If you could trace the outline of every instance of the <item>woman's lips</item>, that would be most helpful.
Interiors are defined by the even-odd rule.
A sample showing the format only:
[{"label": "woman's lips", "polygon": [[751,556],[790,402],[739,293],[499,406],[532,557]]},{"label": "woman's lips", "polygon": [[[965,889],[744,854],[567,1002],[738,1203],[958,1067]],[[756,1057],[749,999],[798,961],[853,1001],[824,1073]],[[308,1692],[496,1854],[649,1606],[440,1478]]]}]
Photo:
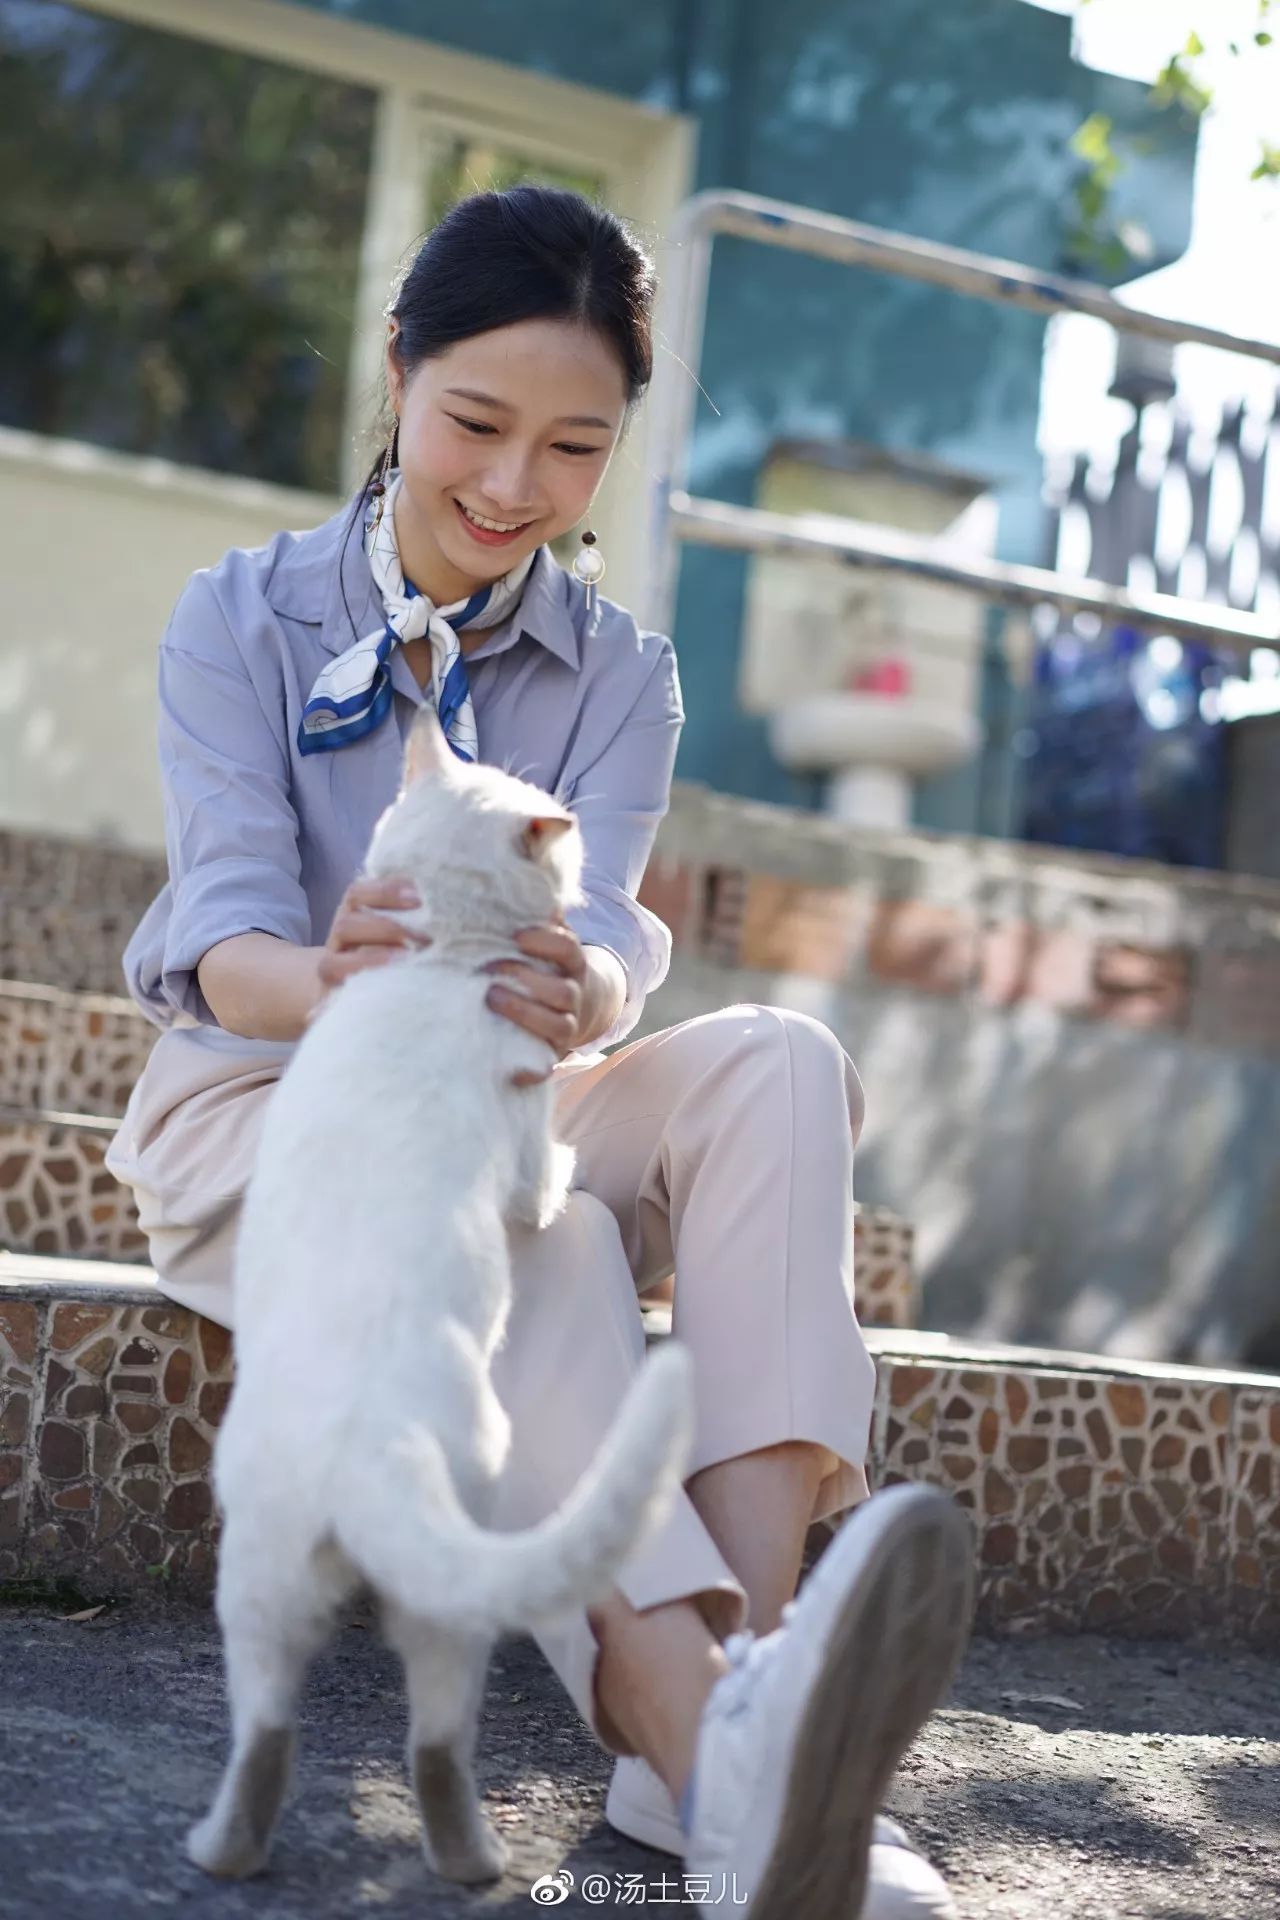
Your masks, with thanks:
[{"label": "woman's lips", "polygon": [[454,504],[460,521],[470,536],[480,544],[492,547],[509,544],[516,540],[527,530],[527,526],[532,523],[525,523],[509,532],[502,533],[479,527],[465,513],[460,502],[455,500]]}]

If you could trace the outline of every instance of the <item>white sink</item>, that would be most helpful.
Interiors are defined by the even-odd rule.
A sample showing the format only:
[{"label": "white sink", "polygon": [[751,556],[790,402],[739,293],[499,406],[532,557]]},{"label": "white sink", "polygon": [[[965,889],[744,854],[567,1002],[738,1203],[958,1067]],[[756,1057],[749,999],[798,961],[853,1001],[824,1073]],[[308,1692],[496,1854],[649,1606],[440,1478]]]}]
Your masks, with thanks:
[{"label": "white sink", "polygon": [[971,758],[981,744],[982,730],[973,714],[908,694],[834,691],[803,697],[772,713],[769,723],[770,748],[780,762],[795,771],[825,772],[834,776],[829,810],[852,824],[886,827],[907,826],[911,815],[911,781],[954,768]]}]

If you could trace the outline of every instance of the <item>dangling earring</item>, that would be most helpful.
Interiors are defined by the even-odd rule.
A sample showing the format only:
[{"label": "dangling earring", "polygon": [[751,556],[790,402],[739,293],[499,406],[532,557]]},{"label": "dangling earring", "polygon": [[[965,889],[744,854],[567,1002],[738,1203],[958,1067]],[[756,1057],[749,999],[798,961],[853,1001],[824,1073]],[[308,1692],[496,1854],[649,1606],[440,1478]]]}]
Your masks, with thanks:
[{"label": "dangling earring", "polygon": [[371,497],[377,500],[373,518],[373,529],[377,529],[383,513],[389,476],[394,466],[398,440],[398,419],[391,439],[384,451],[378,474],[369,489]]},{"label": "dangling earring", "polygon": [[606,571],[606,563],[596,544],[596,534],[586,529],[581,536],[583,546],[572,562],[572,572],[585,589],[585,599],[587,611],[592,609],[594,592]]}]

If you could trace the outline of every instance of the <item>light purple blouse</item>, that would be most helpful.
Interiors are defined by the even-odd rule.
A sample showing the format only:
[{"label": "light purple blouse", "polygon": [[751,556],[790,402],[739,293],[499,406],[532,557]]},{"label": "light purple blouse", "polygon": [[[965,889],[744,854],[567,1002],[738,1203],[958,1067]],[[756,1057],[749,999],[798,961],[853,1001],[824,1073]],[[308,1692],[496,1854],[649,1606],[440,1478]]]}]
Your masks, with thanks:
[{"label": "light purple blouse", "polygon": [[[207,1044],[253,1052],[254,1043],[223,1033],[198,986],[196,964],[214,943],[258,929],[303,946],[323,943],[342,894],[360,868],[376,821],[398,792],[404,738],[425,698],[398,646],[390,653],[393,710],[371,733],[338,751],[302,756],[296,746],[297,723],[316,677],[330,658],[382,624],[381,606],[363,548],[359,515],[346,540],[351,504],[312,532],[279,534],[262,549],[237,549],[193,576],[177,603],[159,653],[159,741],[169,879],[132,936],[123,958],[128,991],[157,1026],[199,1026]],[[627,975],[627,999],[616,1025],[592,1044],[598,1050],[625,1037],[668,970],[672,940],[664,924],[634,899],[664,812],[684,713],[671,641],[640,629],[629,612],[600,597],[588,617],[582,588],[543,550],[538,553],[517,613],[466,659],[482,761],[500,765],[552,792],[578,816],[584,839],[586,906],[565,916],[583,943],[611,950]]]}]

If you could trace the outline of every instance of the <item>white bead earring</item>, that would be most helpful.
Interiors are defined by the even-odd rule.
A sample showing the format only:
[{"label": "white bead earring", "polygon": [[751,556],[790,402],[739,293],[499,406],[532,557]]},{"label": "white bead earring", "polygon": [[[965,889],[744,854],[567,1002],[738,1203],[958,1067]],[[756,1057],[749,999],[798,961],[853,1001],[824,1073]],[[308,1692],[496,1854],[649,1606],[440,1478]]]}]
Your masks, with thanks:
[{"label": "white bead earring", "polygon": [[606,571],[606,563],[597,545],[595,532],[586,529],[582,534],[582,548],[572,561],[572,571],[576,579],[584,586],[587,612],[592,609],[594,592]]}]

